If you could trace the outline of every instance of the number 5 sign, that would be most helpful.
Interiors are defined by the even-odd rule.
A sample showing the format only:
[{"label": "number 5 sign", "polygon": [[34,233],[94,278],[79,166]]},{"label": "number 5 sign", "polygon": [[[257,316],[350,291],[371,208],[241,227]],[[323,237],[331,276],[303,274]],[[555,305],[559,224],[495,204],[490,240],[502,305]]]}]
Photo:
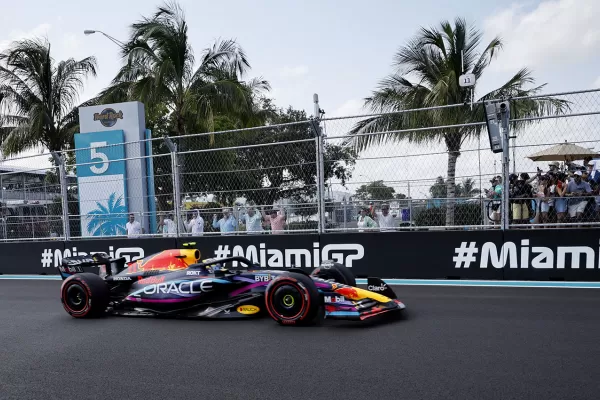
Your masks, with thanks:
[{"label": "number 5 sign", "polygon": [[108,169],[109,165],[109,160],[107,154],[98,149],[98,147],[107,147],[107,141],[103,141],[101,142],[94,142],[90,143],[91,151],[91,160],[99,159],[103,162],[99,168],[95,165],[90,167],[91,171],[95,174],[101,174],[105,173]]},{"label": "number 5 sign", "polygon": [[119,130],[117,131],[112,131],[85,133],[75,135],[76,155],[77,173],[78,177],[110,175],[125,175],[125,151],[123,143],[124,139],[123,131]]}]

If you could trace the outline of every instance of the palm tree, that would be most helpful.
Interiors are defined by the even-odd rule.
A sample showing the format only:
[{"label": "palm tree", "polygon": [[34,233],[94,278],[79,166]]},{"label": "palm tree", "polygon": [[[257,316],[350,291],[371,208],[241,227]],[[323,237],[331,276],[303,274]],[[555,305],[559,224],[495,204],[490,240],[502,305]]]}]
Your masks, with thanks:
[{"label": "palm tree", "polygon": [[456,187],[456,197],[471,198],[480,194],[481,190],[476,187],[476,183],[473,178],[466,178],[460,183]]},{"label": "palm tree", "polygon": [[215,117],[220,113],[237,113],[252,112],[251,92],[255,90],[269,90],[269,83],[259,79],[248,84],[239,80],[250,67],[244,52],[234,40],[217,40],[211,48],[204,50],[198,66],[194,68],[195,56],[188,40],[188,27],[182,9],[175,3],[168,3],[159,8],[151,18],[144,18],[132,25],[129,42],[122,48],[122,55],[126,62],[112,82],[111,86],[101,93],[99,97],[101,101],[106,102],[129,100],[139,100],[150,106],[162,104],[167,107],[173,130],[178,136],[201,131],[213,132]]},{"label": "palm tree", "polygon": [[89,102],[76,106],[79,92],[82,88],[84,79],[91,75],[95,77],[97,65],[94,57],[88,57],[81,60],[69,59],[56,63],[51,56],[51,46],[47,40],[35,39],[29,39],[16,42],[0,55],[0,136],[4,139],[1,150],[4,156],[12,155],[43,146],[51,151],[60,151],[72,146],[74,134],[78,131],[78,107],[87,105]]},{"label": "palm tree", "polygon": [[[435,142],[445,144],[448,154],[446,190],[448,199],[445,225],[454,226],[455,173],[457,160],[465,140],[478,137],[485,126],[469,125],[454,128],[411,131],[405,131],[409,129],[485,122],[484,105],[478,104],[470,108],[470,89],[459,87],[459,77],[462,73],[461,54],[464,59],[464,70],[473,73],[477,82],[502,46],[501,38],[495,38],[478,55],[478,49],[482,36],[477,30],[468,27],[463,19],[457,18],[453,26],[447,21],[441,23],[439,29],[421,29],[418,35],[405,46],[401,47],[395,56],[395,65],[399,71],[384,79],[370,97],[365,99],[365,105],[376,113],[389,113],[421,108],[458,104],[465,104],[459,107],[381,115],[362,120],[351,130],[348,142],[354,144],[359,151],[374,145],[404,141],[420,144]],[[511,101],[511,119],[539,116],[562,112],[569,107],[567,102],[554,98],[541,96],[534,99]],[[523,68],[503,85],[479,98],[478,102],[495,99],[536,95],[545,85],[525,89],[527,85],[535,83],[531,73],[527,68]],[[520,122],[511,124],[511,130],[521,129],[526,123]],[[379,135],[356,135],[364,133],[392,131],[403,130]]]},{"label": "palm tree", "polygon": [[89,221],[87,227],[88,232],[90,232],[92,236],[114,236],[123,234],[126,232],[125,225],[126,217],[122,216],[127,214],[127,210],[123,202],[123,197],[116,198],[116,193],[111,193],[106,204],[97,203],[97,209],[88,213]]}]

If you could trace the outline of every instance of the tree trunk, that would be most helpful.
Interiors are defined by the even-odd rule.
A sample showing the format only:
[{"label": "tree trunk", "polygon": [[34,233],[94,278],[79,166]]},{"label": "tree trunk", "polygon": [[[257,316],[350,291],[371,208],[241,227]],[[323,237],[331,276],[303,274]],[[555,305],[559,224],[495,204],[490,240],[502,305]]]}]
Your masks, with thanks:
[{"label": "tree trunk", "polygon": [[456,165],[457,159],[460,154],[459,150],[450,150],[449,148],[448,159],[447,177],[446,184],[446,190],[447,196],[446,205],[447,209],[446,214],[446,226],[455,226],[455,187],[456,189],[455,181]]}]

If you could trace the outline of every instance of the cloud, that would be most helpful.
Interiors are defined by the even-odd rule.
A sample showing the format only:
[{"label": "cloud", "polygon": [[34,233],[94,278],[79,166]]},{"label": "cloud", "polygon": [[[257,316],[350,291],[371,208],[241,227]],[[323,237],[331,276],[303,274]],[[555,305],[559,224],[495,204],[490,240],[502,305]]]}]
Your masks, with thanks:
[{"label": "cloud", "polygon": [[64,48],[71,52],[79,48],[82,43],[81,35],[77,35],[73,33],[65,33],[62,38],[62,44]]},{"label": "cloud", "polygon": [[360,115],[365,113],[365,110],[363,108],[363,100],[359,99],[350,99],[334,110],[333,112],[329,113],[325,117],[339,117]]},{"label": "cloud", "polygon": [[286,66],[280,70],[280,76],[284,78],[295,78],[307,75],[309,70],[307,66],[303,65],[298,65],[300,66],[296,66],[290,67],[291,66]]},{"label": "cloud", "polygon": [[8,35],[9,39],[4,40],[0,42],[0,51],[2,51],[10,46],[13,41],[18,40],[28,39],[32,39],[36,37],[42,37],[47,36],[48,32],[52,27],[52,25],[48,23],[44,23],[35,27],[29,31],[13,31]]},{"label": "cloud", "polygon": [[504,43],[504,47],[496,62],[492,63],[489,69],[502,70],[513,70],[524,65],[531,67],[539,67],[547,63],[558,64],[577,63],[596,55],[600,47],[600,26],[598,22],[600,15],[600,2],[596,0],[554,0],[541,2],[537,7],[527,11],[525,5],[513,5],[484,21],[483,25],[485,36],[488,40],[497,35],[501,37]]},{"label": "cloud", "polygon": [[592,85],[593,90],[594,89],[596,89],[600,88],[600,75],[594,82]]}]

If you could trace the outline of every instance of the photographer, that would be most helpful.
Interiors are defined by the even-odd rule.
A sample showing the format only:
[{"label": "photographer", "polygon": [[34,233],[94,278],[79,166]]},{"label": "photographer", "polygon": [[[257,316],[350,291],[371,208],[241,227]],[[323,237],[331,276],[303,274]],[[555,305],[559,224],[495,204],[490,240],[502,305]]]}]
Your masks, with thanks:
[{"label": "photographer", "polygon": [[501,176],[496,176],[489,181],[492,185],[491,189],[485,189],[486,197],[493,200],[487,204],[491,204],[491,212],[489,216],[493,223],[499,223],[501,218],[500,212],[502,193],[502,180]]}]

